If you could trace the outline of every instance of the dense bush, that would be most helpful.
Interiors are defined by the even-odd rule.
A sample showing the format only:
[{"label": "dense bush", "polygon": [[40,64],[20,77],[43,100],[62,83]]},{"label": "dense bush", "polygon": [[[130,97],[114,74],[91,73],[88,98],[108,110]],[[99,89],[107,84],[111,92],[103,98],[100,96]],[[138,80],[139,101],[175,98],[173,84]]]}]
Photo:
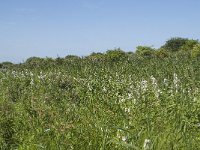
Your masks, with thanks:
[{"label": "dense bush", "polygon": [[184,45],[182,45],[180,49],[183,51],[191,51],[195,45],[197,45],[199,43],[198,40],[187,40]]},{"label": "dense bush", "polygon": [[161,58],[165,58],[169,56],[170,55],[168,51],[166,49],[162,48],[158,49],[155,53],[156,57]]},{"label": "dense bush", "polygon": [[106,51],[106,52],[105,56],[107,60],[114,61],[121,60],[126,58],[126,53],[122,50],[119,48],[118,49],[110,50]]},{"label": "dense bush", "polygon": [[200,44],[196,44],[198,45],[195,45],[191,52],[191,56],[194,57],[200,57]]},{"label": "dense bush", "polygon": [[37,57],[31,57],[27,59],[25,63],[31,66],[37,66],[41,64],[44,60],[43,58]]},{"label": "dense bush", "polygon": [[151,47],[147,46],[138,46],[136,49],[136,54],[137,54],[144,57],[154,57],[155,55],[155,49]]},{"label": "dense bush", "polygon": [[2,62],[0,66],[0,68],[9,68],[14,66],[15,65],[11,62],[7,61],[6,62]]},{"label": "dense bush", "polygon": [[70,61],[75,60],[82,59],[78,56],[74,55],[68,55],[64,58],[67,60],[72,60]]},{"label": "dense bush", "polygon": [[[81,57],[74,55],[69,55],[64,58],[59,57],[55,59],[50,58],[46,58],[32,57],[28,58],[24,64],[24,65],[32,68],[36,67],[47,68],[52,66],[61,65],[68,65],[73,62],[75,63],[79,61],[89,60],[93,62],[98,62],[107,61],[112,62],[121,61],[125,59],[130,60],[136,59],[137,57],[150,58],[156,57],[159,58],[165,58],[173,55],[176,56],[191,56],[190,52],[193,50],[193,53],[192,51],[192,55],[194,58],[198,50],[194,50],[193,49],[199,42],[200,41],[191,39],[183,38],[175,38],[177,37],[167,40],[165,44],[158,49],[153,48],[149,46],[137,46],[135,52],[125,52],[119,48],[111,50],[108,50],[104,53],[93,53],[88,56],[84,57],[86,59],[82,59]],[[0,67],[7,66],[13,66],[9,62],[5,64],[2,63]],[[172,53],[172,52],[176,52],[177,53]]]},{"label": "dense bush", "polygon": [[106,60],[106,58],[105,54],[101,53],[94,53],[93,51],[93,53],[86,57],[88,59],[94,61],[102,61]]},{"label": "dense bush", "polygon": [[166,41],[166,43],[160,48],[163,48],[171,52],[175,52],[180,50],[183,45],[185,45],[188,40],[187,38],[182,38],[178,37],[176,38],[172,38]]}]

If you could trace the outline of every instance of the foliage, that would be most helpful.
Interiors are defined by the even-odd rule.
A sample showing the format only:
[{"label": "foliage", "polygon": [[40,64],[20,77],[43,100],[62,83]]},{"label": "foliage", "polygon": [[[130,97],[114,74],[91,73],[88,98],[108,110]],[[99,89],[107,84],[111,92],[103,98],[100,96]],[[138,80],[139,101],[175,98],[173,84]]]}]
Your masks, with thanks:
[{"label": "foliage", "polygon": [[125,58],[126,58],[126,53],[119,48],[112,50],[107,50],[105,55],[107,59],[107,60],[112,61],[116,61],[121,60]]},{"label": "foliage", "polygon": [[197,59],[177,57],[176,56],[163,59],[157,59],[157,57],[150,59],[140,58],[134,57],[129,61],[122,59],[113,63],[98,61],[92,63],[86,59],[80,59],[73,62],[69,61],[65,61],[59,65],[51,66],[46,70],[40,67],[34,68],[24,68],[18,65],[15,70],[9,69],[4,72],[0,72],[0,149],[107,149],[147,149],[148,147],[152,149],[200,149],[200,133],[199,129],[200,119],[200,91],[200,72],[199,67],[200,63]]},{"label": "foliage", "polygon": [[64,58],[59,57],[58,56],[55,60],[56,65],[63,65],[64,63]]},{"label": "foliage", "polygon": [[198,44],[194,46],[191,52],[191,56],[194,57],[200,57],[200,44]]},{"label": "foliage", "polygon": [[190,39],[192,40],[187,40],[183,46],[182,45],[180,49],[184,51],[190,51],[194,48],[193,47],[199,43],[198,40],[194,40]]},{"label": "foliage", "polygon": [[[177,149],[185,150],[192,149],[200,149],[200,78],[199,59],[195,59],[187,56],[189,52],[181,51],[175,53],[171,53],[163,48],[156,50],[150,47],[138,47],[136,53],[126,53],[119,49],[107,51],[105,54],[98,53],[94,53],[83,59],[75,57],[59,58],[55,59],[47,58],[32,58],[23,64],[16,65],[0,72],[0,149],[4,150],[15,149],[21,150],[28,149],[91,149],[112,150],[141,149],[156,149],[160,150]],[[199,56],[200,45],[196,44],[192,50],[191,53],[195,58]],[[145,54],[146,51],[150,51],[150,53]]]},{"label": "foliage", "polygon": [[37,66],[43,62],[45,60],[43,58],[37,57],[31,57],[27,59],[25,63],[30,65],[31,66]]},{"label": "foliage", "polygon": [[150,57],[154,57],[155,55],[155,49],[151,47],[147,46],[138,46],[136,49],[136,54],[141,55],[139,56]]},{"label": "foliage", "polygon": [[134,55],[134,53],[130,51],[125,54],[129,55]]},{"label": "foliage", "polygon": [[188,40],[189,39],[185,38],[175,37],[176,38],[172,38],[166,41],[166,43],[160,48],[163,48],[171,52],[175,52],[180,50],[182,46],[184,46]]},{"label": "foliage", "polygon": [[0,65],[0,68],[10,68],[15,65],[11,62],[7,61],[6,62],[2,62]]},{"label": "foliage", "polygon": [[93,51],[93,53],[86,57],[88,59],[92,61],[103,61],[107,58],[106,57],[103,53],[94,53]]},{"label": "foliage", "polygon": [[46,62],[46,64],[50,64],[55,62],[55,60],[53,58],[47,57],[43,59],[43,62]]},{"label": "foliage", "polygon": [[161,48],[155,52],[155,55],[159,58],[164,58],[169,57],[169,52],[163,48]]},{"label": "foliage", "polygon": [[67,60],[71,60],[71,61],[80,59],[80,57],[75,55],[68,55],[64,58]]}]

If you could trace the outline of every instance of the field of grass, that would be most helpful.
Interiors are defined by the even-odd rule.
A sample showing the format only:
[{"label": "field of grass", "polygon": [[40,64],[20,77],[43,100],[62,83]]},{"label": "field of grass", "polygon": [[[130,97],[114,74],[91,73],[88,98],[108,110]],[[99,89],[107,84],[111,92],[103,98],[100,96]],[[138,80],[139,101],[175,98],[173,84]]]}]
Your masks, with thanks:
[{"label": "field of grass", "polygon": [[96,62],[85,59],[86,60],[70,61],[53,67],[43,68],[39,67],[35,68],[21,67],[0,71],[0,149],[37,150],[44,149],[51,150],[65,150],[69,149],[82,150],[124,150],[128,149],[143,150],[151,149],[162,150],[200,150],[200,63],[199,59],[189,59],[173,57],[160,59],[158,58],[136,58],[112,62]]}]

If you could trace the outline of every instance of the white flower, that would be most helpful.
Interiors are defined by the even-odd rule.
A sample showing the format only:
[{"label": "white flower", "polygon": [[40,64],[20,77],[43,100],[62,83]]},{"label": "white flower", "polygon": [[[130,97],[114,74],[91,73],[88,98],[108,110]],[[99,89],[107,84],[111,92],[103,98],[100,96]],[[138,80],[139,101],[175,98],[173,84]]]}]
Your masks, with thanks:
[{"label": "white flower", "polygon": [[155,89],[157,86],[157,80],[152,76],[151,75],[152,84]]},{"label": "white flower", "polygon": [[132,94],[130,93],[128,93],[128,99],[131,99],[132,98]]},{"label": "white flower", "polygon": [[197,123],[197,127],[200,127],[200,123]]},{"label": "white flower", "polygon": [[145,139],[143,146],[144,150],[146,150],[150,149],[151,144],[151,140],[149,139]]},{"label": "white flower", "polygon": [[158,98],[161,93],[162,93],[160,89],[158,87],[157,80],[152,76],[151,75],[152,84],[155,96]]},{"label": "white flower", "polygon": [[176,89],[176,94],[178,91],[178,86],[179,80],[176,73],[175,72],[173,76],[174,76],[173,82]]},{"label": "white flower", "polygon": [[34,83],[33,79],[31,77],[31,81],[30,84],[33,85]]},{"label": "white flower", "polygon": [[190,87],[188,90],[188,94],[191,94],[191,90],[192,91]]},{"label": "white flower", "polygon": [[168,81],[165,77],[164,82],[165,86],[168,86]]},{"label": "white flower", "polygon": [[119,103],[124,103],[126,100],[127,99],[121,98],[119,101]]},{"label": "white flower", "polygon": [[135,105],[136,103],[136,99],[134,97],[133,102]]},{"label": "white flower", "polygon": [[144,92],[146,92],[147,88],[148,85],[146,80],[142,80],[140,84],[141,84],[141,90]]},{"label": "white flower", "polygon": [[107,90],[104,86],[103,88],[103,92],[106,92]]},{"label": "white flower", "polygon": [[124,141],[124,143],[127,139],[127,137],[126,136],[122,136],[122,141]]},{"label": "white flower", "polygon": [[30,76],[33,76],[33,74],[34,73],[30,72]]},{"label": "white flower", "polygon": [[50,131],[50,129],[46,129],[46,130],[43,131],[46,132]]},{"label": "white flower", "polygon": [[130,113],[130,108],[125,108],[125,112],[128,113]]}]

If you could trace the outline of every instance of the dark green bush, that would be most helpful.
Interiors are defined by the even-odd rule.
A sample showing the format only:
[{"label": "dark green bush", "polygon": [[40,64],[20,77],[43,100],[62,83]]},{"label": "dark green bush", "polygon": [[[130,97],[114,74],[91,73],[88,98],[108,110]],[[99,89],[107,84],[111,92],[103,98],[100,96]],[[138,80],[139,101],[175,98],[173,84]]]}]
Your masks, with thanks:
[{"label": "dark green bush", "polygon": [[163,48],[171,52],[175,52],[180,50],[183,45],[185,45],[188,40],[189,39],[185,38],[175,37],[176,38],[172,38],[166,41],[166,43],[160,48]]},{"label": "dark green bush", "polygon": [[11,62],[7,61],[6,62],[2,62],[0,66],[0,68],[9,68],[14,66],[15,65]]}]

